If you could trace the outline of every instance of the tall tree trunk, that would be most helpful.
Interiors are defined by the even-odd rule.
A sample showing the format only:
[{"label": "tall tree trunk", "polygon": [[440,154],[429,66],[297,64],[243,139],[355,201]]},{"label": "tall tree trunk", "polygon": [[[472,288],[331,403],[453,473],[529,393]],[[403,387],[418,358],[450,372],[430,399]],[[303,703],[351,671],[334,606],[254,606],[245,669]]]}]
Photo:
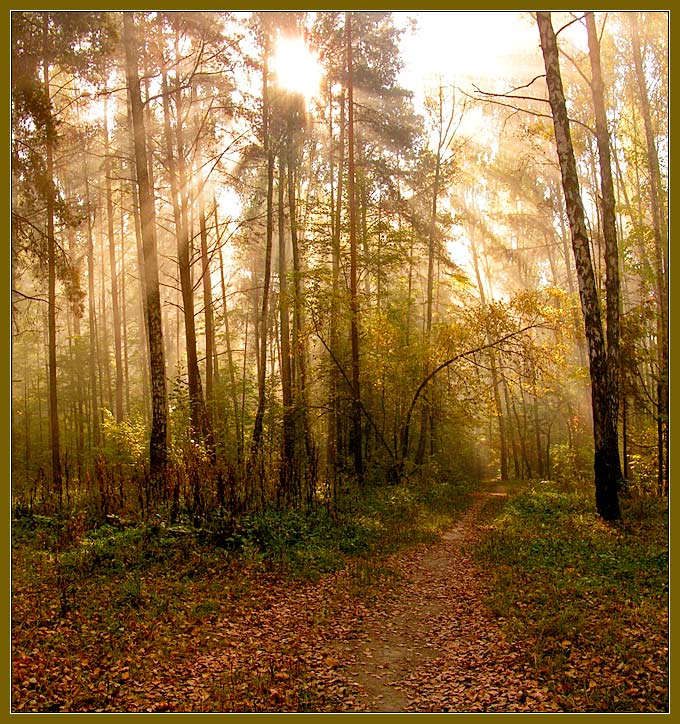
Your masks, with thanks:
[{"label": "tall tree trunk", "polygon": [[57,344],[56,321],[56,245],[54,221],[55,211],[54,153],[55,137],[55,123],[52,115],[49,72],[49,62],[47,58],[48,38],[48,16],[46,12],[43,16],[43,37],[45,53],[43,59],[43,82],[47,111],[45,152],[47,241],[48,251],[48,376],[51,459],[52,467],[51,474],[52,490],[57,495],[60,506],[62,501],[62,470],[61,466],[57,384],[57,357],[56,352]]},{"label": "tall tree trunk", "polygon": [[668,493],[668,445],[669,383],[668,325],[669,312],[668,305],[668,281],[667,277],[668,261],[668,229],[658,155],[654,134],[650,105],[642,61],[638,30],[637,13],[630,13],[633,47],[633,56],[644,124],[647,150],[647,159],[650,176],[650,198],[652,210],[656,275],[656,288],[658,304],[657,341],[659,371],[657,385],[657,425],[658,473],[657,484],[659,496]]},{"label": "tall tree trunk", "polygon": [[[101,219],[103,215],[100,218],[100,232],[99,236],[100,244],[100,296],[101,342],[101,350],[100,363],[103,368],[102,380],[105,386],[108,410],[113,414],[115,410],[115,398],[113,390],[109,349],[109,337],[108,312],[109,307],[107,296],[106,271],[106,241],[103,232]],[[104,400],[104,394],[101,399]]]},{"label": "tall tree trunk", "polygon": [[269,118],[270,114],[269,95],[269,64],[270,42],[268,30],[265,29],[265,42],[263,51],[262,92],[262,128],[263,148],[267,166],[265,265],[263,283],[263,292],[259,324],[256,324],[256,348],[259,341],[258,358],[258,401],[251,442],[250,456],[252,462],[260,454],[266,398],[266,379],[267,337],[273,232],[273,195],[275,160],[269,135]]},{"label": "tall tree trunk", "polygon": [[[605,242],[606,298],[606,321],[608,392],[609,415],[616,425],[619,414],[619,383],[620,291],[618,245],[617,237],[614,186],[613,182],[609,133],[606,114],[604,85],[602,75],[600,57],[600,46],[593,13],[589,11],[586,15],[586,20],[592,76],[592,92],[596,123],[596,137],[598,149],[602,208],[602,229]],[[620,479],[622,474],[620,469],[615,472]]]},{"label": "tall tree trunk", "polygon": [[210,262],[208,251],[208,238],[206,220],[204,190],[202,187],[199,192],[199,222],[201,257],[201,265],[205,327],[205,340],[206,372],[205,376],[206,402],[210,418],[213,413],[213,389],[218,368],[216,363],[213,304],[212,285]]},{"label": "tall tree trunk", "polygon": [[123,202],[123,189],[121,180],[120,197],[120,227],[121,249],[120,292],[121,326],[121,336],[123,360],[123,370],[125,405],[125,409],[130,411],[130,390],[129,367],[129,352],[127,318],[127,287],[126,278],[127,274],[126,265],[126,247],[125,218]]},{"label": "tall tree trunk", "polygon": [[584,208],[582,202],[559,64],[559,53],[550,13],[538,12],[537,19],[546,73],[549,100],[552,111],[554,130],[575,260],[589,355],[594,442],[595,499],[598,512],[604,520],[614,520],[620,518],[618,495],[621,476],[616,425],[608,402],[609,380],[607,359],[594,274],[590,255]]},{"label": "tall tree trunk", "polygon": [[138,70],[138,53],[133,12],[125,11],[123,15],[123,38],[126,61],[126,72],[132,117],[136,172],[140,209],[141,232],[143,245],[145,294],[152,404],[152,422],[150,444],[150,475],[152,484],[158,493],[163,489],[167,460],[167,417],[168,409],[158,267],[153,196],[149,181],[145,126]]},{"label": "tall tree trunk", "polygon": [[309,427],[307,391],[307,351],[303,333],[304,320],[302,301],[301,266],[298,232],[295,169],[297,161],[293,136],[295,130],[292,126],[292,119],[289,115],[289,127],[287,143],[287,177],[291,243],[293,270],[294,300],[294,320],[293,333],[294,355],[298,382],[296,386],[295,416],[301,422],[307,458],[312,455],[312,444]]},{"label": "tall tree trunk", "polygon": [[[444,90],[440,82],[438,90],[437,123],[437,150],[435,158],[435,170],[432,189],[431,211],[428,228],[428,255],[425,328],[424,332],[426,349],[429,344],[432,328],[434,297],[435,261],[437,249],[437,243],[438,229],[437,225],[438,203],[440,193],[442,160],[446,145],[451,141],[449,134],[453,120],[453,109],[446,125],[444,119]],[[424,400],[421,410],[421,420],[420,439],[416,457],[416,463],[421,464],[424,458],[424,453],[427,441],[428,429],[428,421],[434,420],[429,403]],[[429,361],[425,361],[422,377],[427,377],[431,371]],[[429,436],[434,441],[435,431],[430,422]]]},{"label": "tall tree trunk", "polygon": [[[332,185],[334,156],[332,148],[333,129],[332,120],[332,96],[330,100],[329,121],[329,135],[331,139],[330,165],[331,171],[331,248],[332,284],[330,318],[330,348],[333,356],[336,360],[340,359],[339,318],[340,286],[340,246],[344,168],[345,124],[345,94],[343,90],[339,99],[340,111],[338,148],[340,156],[338,161],[337,176],[336,202],[334,202]],[[328,434],[328,464],[333,473],[333,480],[337,471],[338,455],[344,455],[341,432],[338,394],[341,385],[340,374],[336,365],[332,363],[330,375],[330,408]]]},{"label": "tall tree trunk", "polygon": [[[179,86],[179,73],[177,80],[178,87],[174,91],[176,114],[176,123],[175,132],[177,147],[177,185],[179,218],[176,217],[177,243],[177,250],[184,323],[189,397],[192,427],[213,453],[214,448],[211,430],[207,415],[198,361],[196,325],[194,305],[189,218],[189,190],[191,185],[188,177],[183,128],[183,109],[182,90]],[[181,56],[176,42],[177,57]],[[171,145],[167,148],[171,155]]]},{"label": "tall tree trunk", "polygon": [[[148,339],[148,334],[145,310],[145,275],[139,206],[138,192],[133,165],[131,165],[131,172],[130,185],[134,225],[137,271],[139,282],[139,298],[140,302],[138,306],[139,324],[139,346],[142,369],[141,371],[142,377],[143,417],[147,425],[150,418],[150,397]],[[130,106],[128,98],[127,118],[128,126],[132,127],[132,119]],[[131,139],[132,145],[131,152],[131,158],[134,154],[134,146],[133,139]]]},{"label": "tall tree trunk", "polygon": [[[229,379],[229,392],[231,399],[233,409],[236,440],[237,462],[239,466],[242,464],[243,458],[242,410],[239,405],[237,393],[234,363],[231,342],[231,335],[229,323],[229,313],[227,302],[223,255],[220,248],[219,257],[222,303],[227,353],[227,360]],[[219,228],[218,223],[217,203],[214,206],[215,226],[216,230]]]},{"label": "tall tree trunk", "polygon": [[90,397],[90,411],[92,430],[92,440],[95,446],[99,446],[100,442],[99,407],[97,385],[97,371],[96,362],[98,357],[97,340],[94,264],[93,218],[94,210],[91,204],[89,188],[89,176],[86,165],[85,185],[86,205],[88,210],[87,215],[87,257],[88,279],[88,312],[89,334],[89,357],[88,362]]},{"label": "tall tree trunk", "polygon": [[[496,357],[496,351],[492,346],[488,351],[496,413],[498,424],[501,480],[508,480],[508,472],[506,422],[500,394],[500,385]],[[475,235],[475,229],[473,229],[469,236],[473,265],[475,272],[482,310],[487,309],[487,302],[482,279]]]},{"label": "tall tree trunk", "polygon": [[282,448],[280,475],[280,489],[285,499],[290,495],[294,472],[294,448],[295,440],[290,338],[290,324],[286,251],[284,190],[285,178],[285,161],[280,155],[278,174],[278,262],[280,325],[280,365],[283,413]]},{"label": "tall tree trunk", "polygon": [[359,315],[358,290],[356,209],[354,141],[354,92],[353,87],[354,79],[352,42],[352,12],[346,12],[347,92],[348,96],[348,180],[350,243],[350,318],[352,403],[351,416],[352,424],[350,446],[353,456],[355,472],[359,480],[363,483],[362,434],[358,321]]},{"label": "tall tree trunk", "polygon": [[115,358],[115,417],[117,422],[121,422],[123,418],[123,373],[121,327],[116,255],[116,246],[114,228],[114,215],[111,177],[112,173],[109,143],[108,112],[108,96],[105,94],[104,113],[104,155],[105,189],[107,216],[107,234],[109,254],[111,303]]}]

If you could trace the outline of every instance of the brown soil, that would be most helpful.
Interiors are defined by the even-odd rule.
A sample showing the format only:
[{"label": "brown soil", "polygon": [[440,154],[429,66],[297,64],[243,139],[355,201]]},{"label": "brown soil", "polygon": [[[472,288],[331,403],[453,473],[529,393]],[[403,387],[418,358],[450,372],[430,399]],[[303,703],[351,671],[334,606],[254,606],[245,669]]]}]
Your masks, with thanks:
[{"label": "brown soil", "polygon": [[396,599],[370,612],[356,640],[340,642],[333,648],[342,664],[340,671],[350,681],[356,711],[386,712],[497,711],[555,711],[559,708],[525,669],[526,657],[512,650],[504,638],[498,622],[490,615],[484,603],[485,587],[483,577],[466,550],[479,533],[479,514],[493,497],[506,495],[500,487],[490,492],[476,494],[473,503],[455,527],[443,535],[437,544],[414,553],[405,562],[407,580]]}]

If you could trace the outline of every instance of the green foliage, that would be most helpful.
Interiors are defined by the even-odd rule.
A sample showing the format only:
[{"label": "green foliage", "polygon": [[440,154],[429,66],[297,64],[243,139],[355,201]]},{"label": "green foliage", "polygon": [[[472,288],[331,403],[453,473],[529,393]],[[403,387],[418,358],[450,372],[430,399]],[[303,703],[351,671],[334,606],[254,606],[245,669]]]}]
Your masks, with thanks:
[{"label": "green foliage", "polygon": [[[533,652],[533,662],[538,676],[553,683],[567,710],[584,707],[588,710],[638,710],[635,697],[618,683],[616,691],[607,688],[606,672],[622,665],[643,673],[651,666],[663,669],[668,583],[668,525],[666,501],[634,496],[623,500],[624,523],[610,526],[598,517],[591,496],[578,487],[570,492],[544,481],[513,497],[488,527],[476,556],[491,573],[493,588],[489,598],[490,607],[503,621],[510,637],[526,642]],[[597,683],[587,660],[597,655],[604,675]],[[660,711],[666,706],[660,698],[656,703]]]},{"label": "green foliage", "polygon": [[196,541],[180,529],[156,525],[145,525],[120,528],[105,524],[91,531],[83,537],[80,543],[62,554],[59,563],[64,572],[77,576],[84,576],[103,571],[117,572],[147,569],[154,564],[180,562],[189,558]]},{"label": "green foliage", "polygon": [[105,455],[109,463],[130,466],[143,465],[148,447],[148,435],[144,421],[139,413],[117,422],[112,414],[108,409],[104,409],[102,428],[104,435],[105,443],[102,451]]},{"label": "green foliage", "polygon": [[572,447],[565,443],[560,443],[551,447],[551,477],[555,480],[567,486],[574,481],[582,481],[584,478],[584,471],[580,463],[577,451]]},{"label": "green foliage", "polygon": [[257,560],[282,573],[286,572],[296,577],[314,577],[325,571],[337,569],[343,565],[344,555],[366,551],[371,541],[369,532],[353,521],[333,519],[326,510],[320,509],[306,513],[293,510],[278,510],[273,508],[252,513],[234,521],[217,520],[212,525],[212,539],[220,545],[252,560]]}]

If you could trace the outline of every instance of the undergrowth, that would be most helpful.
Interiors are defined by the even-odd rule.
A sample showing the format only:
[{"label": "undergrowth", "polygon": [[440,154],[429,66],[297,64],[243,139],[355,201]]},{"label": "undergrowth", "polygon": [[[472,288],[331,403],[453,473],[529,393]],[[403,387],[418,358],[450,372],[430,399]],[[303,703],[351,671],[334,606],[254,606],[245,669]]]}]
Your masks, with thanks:
[{"label": "undergrowth", "polygon": [[88,528],[85,513],[62,516],[41,515],[15,510],[12,528],[13,548],[22,546],[54,555],[58,568],[63,575],[90,575],[97,572],[112,573],[146,569],[157,564],[168,564],[180,569],[183,561],[189,561],[194,569],[199,559],[253,563],[287,578],[312,578],[343,566],[347,557],[391,553],[404,546],[432,542],[467,503],[468,484],[444,481],[432,470],[404,484],[375,486],[365,491],[350,491],[335,509],[321,506],[308,510],[270,508],[237,516],[220,510],[207,517],[199,527],[193,525],[188,514],[171,523],[156,515],[153,521],[133,522],[110,515],[107,523]]},{"label": "undergrowth", "polygon": [[[178,665],[193,669],[206,657],[231,656],[228,642],[231,624],[249,626],[254,618],[264,616],[272,632],[242,644],[253,651],[216,683],[210,699],[184,702],[185,710],[207,711],[316,710],[328,705],[328,697],[343,697],[332,680],[319,687],[306,672],[320,668],[313,651],[291,655],[284,640],[296,631],[274,631],[281,616],[298,617],[305,627],[332,627],[368,608],[400,584],[400,573],[390,567],[386,555],[408,546],[430,541],[457,516],[469,499],[466,485],[444,481],[435,471],[405,485],[382,485],[349,492],[334,510],[321,507],[308,511],[266,509],[237,517],[214,514],[195,527],[187,514],[180,514],[174,523],[157,516],[150,521],[136,522],[109,515],[106,525],[90,526],[86,512],[62,517],[14,511],[12,530],[12,638],[13,672],[12,705],[14,711],[115,711],[130,693],[128,683],[134,680],[162,711],[174,687],[171,674]],[[319,602],[269,614],[281,593],[306,596],[317,581],[327,593]],[[147,706],[140,693],[138,707]]]},{"label": "undergrowth", "polygon": [[488,572],[492,587],[488,602],[512,642],[521,642],[530,653],[537,676],[550,686],[566,711],[667,711],[668,704],[668,501],[647,497],[621,497],[623,520],[615,525],[604,523],[595,511],[590,490],[565,490],[550,482],[540,482],[516,494],[490,520],[476,555]]}]

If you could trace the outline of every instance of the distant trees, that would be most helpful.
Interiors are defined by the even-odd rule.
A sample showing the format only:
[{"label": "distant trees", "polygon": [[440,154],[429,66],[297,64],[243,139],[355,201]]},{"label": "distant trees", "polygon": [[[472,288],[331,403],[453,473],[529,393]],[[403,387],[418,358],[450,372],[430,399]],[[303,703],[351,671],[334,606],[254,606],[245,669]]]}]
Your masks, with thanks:
[{"label": "distant trees", "polygon": [[[598,31],[595,15],[585,17],[591,57],[571,49],[562,92],[574,120],[565,194],[541,99],[523,98],[531,117],[470,100],[442,79],[427,94],[421,117],[409,92],[399,86],[401,28],[390,12],[327,12],[319,13],[12,13],[13,496],[24,505],[56,507],[87,500],[99,516],[122,509],[205,521],[257,508],[331,506],[375,484],[394,483],[433,465],[460,476],[573,477],[581,473],[589,442],[589,414],[583,405],[583,337],[575,295],[578,278],[587,314],[586,334],[599,404],[594,419],[598,466],[618,486],[616,420],[621,417],[623,468],[633,480],[655,479],[658,492],[667,491],[667,280],[663,106],[648,100],[665,81],[661,48],[616,13]],[[275,51],[280,36],[302,37],[317,53],[323,72],[317,95],[307,98],[281,84]],[[606,517],[617,517],[609,483],[597,504]],[[623,60],[637,41],[639,60],[652,70],[639,73]],[[645,453],[656,430],[657,461]],[[568,242],[576,229],[577,267]],[[607,317],[598,321],[599,301],[607,301]]]}]

